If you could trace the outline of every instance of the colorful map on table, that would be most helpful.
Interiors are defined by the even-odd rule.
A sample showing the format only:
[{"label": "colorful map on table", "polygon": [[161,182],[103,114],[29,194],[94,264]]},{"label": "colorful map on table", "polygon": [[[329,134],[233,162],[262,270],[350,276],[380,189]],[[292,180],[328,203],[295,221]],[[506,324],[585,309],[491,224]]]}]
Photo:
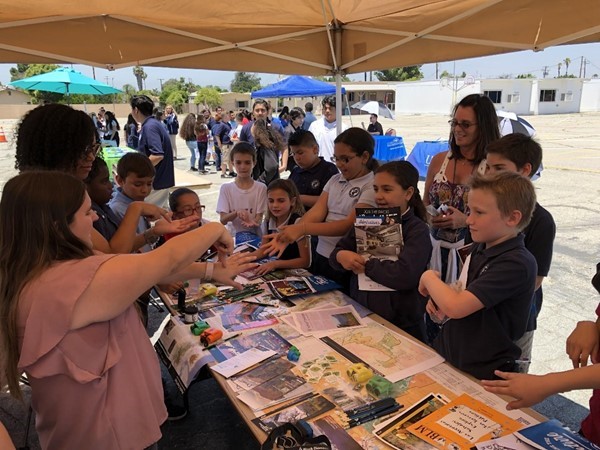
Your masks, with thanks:
[{"label": "colorful map on table", "polygon": [[242,353],[252,348],[258,348],[262,350],[271,350],[275,351],[281,356],[286,355],[292,345],[274,330],[268,329],[269,330],[260,331],[253,334],[244,334],[236,338],[219,344],[210,350],[211,355],[219,362],[224,361],[232,357]]},{"label": "colorful map on table", "polygon": [[443,362],[443,358],[433,351],[423,345],[417,343],[408,338],[396,333],[376,322],[368,321],[366,327],[345,330],[328,337],[340,347],[366,363],[390,381],[395,382],[435,366]]}]

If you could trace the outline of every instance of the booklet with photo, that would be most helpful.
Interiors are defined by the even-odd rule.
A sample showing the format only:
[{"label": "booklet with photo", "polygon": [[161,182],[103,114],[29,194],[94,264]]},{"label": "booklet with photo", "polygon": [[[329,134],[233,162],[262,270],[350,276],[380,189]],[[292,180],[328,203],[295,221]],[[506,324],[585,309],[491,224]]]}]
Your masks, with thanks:
[{"label": "booklet with photo", "polygon": [[316,291],[305,277],[289,277],[283,280],[271,281],[267,282],[267,285],[276,296],[280,299],[315,293]]},{"label": "booklet with photo", "polygon": [[447,448],[468,450],[478,442],[510,434],[523,428],[522,424],[467,394],[463,394],[451,402],[435,411],[420,421],[408,427],[408,431],[423,440],[428,442],[438,448]]},{"label": "booklet with photo", "polygon": [[[356,208],[355,230],[357,253],[367,260],[373,258],[389,260],[397,260],[403,248],[403,241],[400,208]],[[369,291],[392,291],[394,290],[374,281],[363,273],[358,275],[359,289]]]},{"label": "booklet with photo", "polygon": [[309,420],[335,408],[335,405],[324,397],[315,393],[308,398],[292,405],[286,405],[278,408],[258,418],[252,420],[252,422],[266,433],[268,433],[273,429],[285,423],[292,422],[296,422],[299,420]]},{"label": "booklet with photo", "polygon": [[431,393],[410,407],[406,409],[396,416],[385,422],[377,426],[373,432],[377,437],[392,447],[398,450],[427,450],[431,448],[431,445],[414,435],[408,432],[407,428],[442,407],[447,401],[439,395]]}]

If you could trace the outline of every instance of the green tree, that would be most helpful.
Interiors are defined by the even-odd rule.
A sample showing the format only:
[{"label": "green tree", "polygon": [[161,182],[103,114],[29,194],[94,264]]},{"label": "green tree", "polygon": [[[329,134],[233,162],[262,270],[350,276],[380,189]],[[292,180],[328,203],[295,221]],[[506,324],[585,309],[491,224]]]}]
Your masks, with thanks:
[{"label": "green tree", "polygon": [[235,92],[242,93],[252,92],[261,88],[261,79],[257,76],[253,74],[245,72],[236,72],[233,80],[232,80],[230,88],[231,92]]},{"label": "green tree", "polygon": [[[30,77],[53,71],[59,68],[60,66],[53,64],[17,64],[17,68],[10,68],[11,81],[15,81],[21,79]],[[32,101],[34,104],[38,104],[46,102],[59,103],[65,103],[68,101],[63,94],[55,93],[44,91],[39,91],[28,91],[32,97]]]},{"label": "green tree", "polygon": [[139,66],[135,66],[132,70],[137,82],[138,90],[140,91],[144,89],[144,81],[147,77],[147,75],[145,72],[143,67]]},{"label": "green tree", "polygon": [[159,97],[161,105],[165,106],[170,103],[175,108],[177,112],[181,112],[183,104],[188,102],[189,97],[189,93],[196,90],[196,86],[190,82],[186,82],[184,78],[180,77],[179,79],[169,79],[164,82],[162,86],[162,90]]},{"label": "green tree", "polygon": [[568,77],[568,69],[571,62],[570,57],[569,59],[568,57],[564,59],[565,69],[565,77]]},{"label": "green tree", "polygon": [[[446,70],[445,70],[440,74],[440,78],[455,78],[455,76],[454,74],[450,73]],[[456,75],[456,78],[466,78],[467,75],[465,71],[463,71],[462,74]]]},{"label": "green tree", "polygon": [[424,75],[423,74],[420,69],[422,65],[416,65],[414,66],[410,66],[393,68],[380,71],[376,71],[375,74],[379,81],[412,81],[422,79]]},{"label": "green tree", "polygon": [[521,74],[517,75],[516,79],[525,79],[536,78],[536,76],[530,73],[526,73],[528,74]]},{"label": "green tree", "polygon": [[202,88],[197,91],[194,103],[198,105],[202,104],[212,108],[221,105],[222,99],[220,92],[212,86],[210,87],[207,86]]},{"label": "green tree", "polygon": [[557,66],[557,77],[560,78],[561,76],[561,74],[562,62],[559,62]]}]

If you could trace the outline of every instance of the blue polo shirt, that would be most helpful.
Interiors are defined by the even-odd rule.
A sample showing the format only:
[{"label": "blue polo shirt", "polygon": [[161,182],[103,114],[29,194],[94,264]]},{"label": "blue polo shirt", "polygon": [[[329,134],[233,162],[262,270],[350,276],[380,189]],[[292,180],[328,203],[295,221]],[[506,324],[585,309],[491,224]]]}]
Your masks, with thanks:
[{"label": "blue polo shirt", "polygon": [[163,156],[163,160],[158,163],[155,167],[156,173],[153,184],[153,188],[157,190],[169,188],[175,185],[173,157],[173,153],[169,135],[163,123],[150,116],[144,120],[139,137],[138,148],[139,152],[146,154],[146,156],[157,155]]},{"label": "blue polo shirt", "polygon": [[324,187],[332,176],[339,173],[337,167],[333,163],[325,161],[322,157],[319,156],[320,162],[312,168],[304,169],[298,166],[294,167],[289,177],[290,180],[293,181],[301,195],[319,196],[322,192]]},{"label": "blue polo shirt", "polygon": [[521,355],[521,350],[514,342],[525,333],[533,298],[537,268],[535,258],[525,247],[523,233],[515,237],[489,248],[485,248],[485,244],[477,244],[471,254],[466,288],[482,302],[484,308],[464,318],[448,320],[443,326],[440,333],[433,343],[433,347],[453,365],[479,379],[495,379],[494,370],[515,371],[515,363]]}]

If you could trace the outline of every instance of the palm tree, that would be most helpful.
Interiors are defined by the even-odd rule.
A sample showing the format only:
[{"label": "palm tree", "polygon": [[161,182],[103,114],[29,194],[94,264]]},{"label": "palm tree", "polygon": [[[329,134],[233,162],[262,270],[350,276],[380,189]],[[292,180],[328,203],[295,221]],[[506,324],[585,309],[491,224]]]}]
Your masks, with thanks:
[{"label": "palm tree", "polygon": [[143,67],[139,66],[135,66],[133,69],[133,73],[136,78],[137,83],[138,87],[138,90],[143,90],[144,86],[143,87],[143,82],[147,77],[147,75],[144,70]]},{"label": "palm tree", "polygon": [[568,76],[568,71],[569,65],[571,62],[570,57],[569,59],[568,57],[564,59],[565,69],[565,76]]},{"label": "palm tree", "polygon": [[561,70],[562,64],[560,61],[558,64],[558,77],[562,76],[561,75]]}]

